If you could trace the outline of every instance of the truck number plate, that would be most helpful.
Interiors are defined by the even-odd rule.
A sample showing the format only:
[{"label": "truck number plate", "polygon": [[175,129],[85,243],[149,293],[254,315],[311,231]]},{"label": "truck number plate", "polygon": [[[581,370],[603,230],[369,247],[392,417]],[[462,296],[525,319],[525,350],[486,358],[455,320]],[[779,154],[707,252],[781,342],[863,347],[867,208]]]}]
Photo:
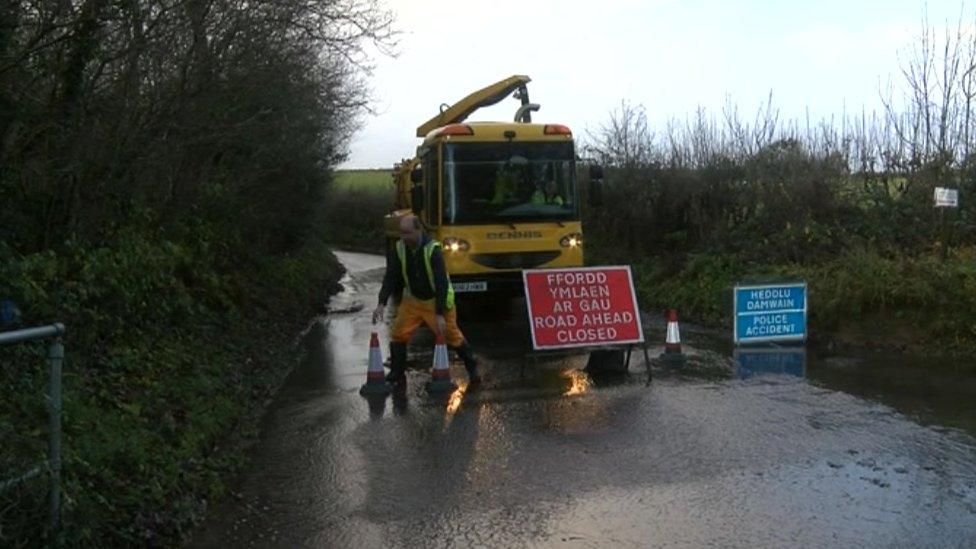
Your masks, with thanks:
[{"label": "truck number plate", "polygon": [[456,292],[483,292],[487,291],[487,281],[475,281],[473,282],[455,282],[451,284]]}]

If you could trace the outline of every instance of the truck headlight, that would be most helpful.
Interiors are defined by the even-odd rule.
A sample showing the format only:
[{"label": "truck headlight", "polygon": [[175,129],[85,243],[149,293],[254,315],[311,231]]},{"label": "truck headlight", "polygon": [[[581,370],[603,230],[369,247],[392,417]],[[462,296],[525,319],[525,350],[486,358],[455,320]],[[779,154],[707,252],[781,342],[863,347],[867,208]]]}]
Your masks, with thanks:
[{"label": "truck headlight", "polygon": [[574,248],[582,246],[582,234],[578,233],[573,233],[563,236],[559,243],[561,247],[568,248]]},{"label": "truck headlight", "polygon": [[442,242],[445,248],[450,251],[454,253],[461,251],[465,251],[469,250],[470,246],[468,242],[462,239],[454,237],[445,237]]}]

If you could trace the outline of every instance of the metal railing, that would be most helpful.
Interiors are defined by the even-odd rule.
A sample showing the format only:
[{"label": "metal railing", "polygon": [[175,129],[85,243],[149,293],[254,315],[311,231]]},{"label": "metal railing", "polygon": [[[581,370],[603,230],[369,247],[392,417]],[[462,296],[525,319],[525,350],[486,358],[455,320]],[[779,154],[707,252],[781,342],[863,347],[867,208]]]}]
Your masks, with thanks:
[{"label": "metal railing", "polygon": [[47,461],[16,477],[0,481],[0,494],[46,472],[50,474],[50,525],[52,533],[56,533],[60,525],[61,507],[61,414],[62,404],[61,387],[64,350],[62,339],[66,327],[62,324],[57,323],[51,325],[12,331],[0,332],[0,346],[34,340],[53,338],[49,346],[47,358],[50,366],[50,377],[47,396],[49,415],[49,444]]}]

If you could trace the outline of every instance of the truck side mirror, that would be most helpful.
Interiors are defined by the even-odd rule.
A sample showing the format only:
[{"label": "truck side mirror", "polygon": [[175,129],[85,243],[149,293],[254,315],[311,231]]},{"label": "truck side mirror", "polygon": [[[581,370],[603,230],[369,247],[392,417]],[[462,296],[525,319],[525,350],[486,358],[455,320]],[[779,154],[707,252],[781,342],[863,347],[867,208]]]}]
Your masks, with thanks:
[{"label": "truck side mirror", "polygon": [[422,170],[419,166],[410,171],[410,179],[411,183],[415,184],[421,183],[423,179],[423,174]]},{"label": "truck side mirror", "polygon": [[589,168],[589,201],[592,206],[599,207],[603,205],[603,168],[599,165],[591,165]]},{"label": "truck side mirror", "polygon": [[414,214],[419,215],[424,209],[424,187],[415,183],[411,188],[411,208]]}]

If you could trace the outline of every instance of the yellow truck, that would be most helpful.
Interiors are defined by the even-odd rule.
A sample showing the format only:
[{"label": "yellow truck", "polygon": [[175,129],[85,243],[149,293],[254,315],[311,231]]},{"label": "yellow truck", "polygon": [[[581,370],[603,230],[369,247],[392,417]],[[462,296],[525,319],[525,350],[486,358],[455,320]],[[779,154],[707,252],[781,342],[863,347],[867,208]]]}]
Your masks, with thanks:
[{"label": "yellow truck", "polygon": [[[453,105],[442,105],[440,113],[417,128],[416,135],[423,139],[414,158],[398,163],[393,174],[397,188],[394,210],[383,219],[388,247],[397,240],[400,216],[416,213],[432,236],[443,243],[446,264],[456,292],[515,294],[522,293],[522,269],[583,266],[583,235],[580,220],[580,194],[577,181],[575,148],[572,132],[566,125],[533,123],[531,117],[540,106],[529,101],[527,87],[530,77],[516,75],[474,92]],[[512,94],[520,103],[512,122],[464,122],[478,108],[495,104]]]}]

